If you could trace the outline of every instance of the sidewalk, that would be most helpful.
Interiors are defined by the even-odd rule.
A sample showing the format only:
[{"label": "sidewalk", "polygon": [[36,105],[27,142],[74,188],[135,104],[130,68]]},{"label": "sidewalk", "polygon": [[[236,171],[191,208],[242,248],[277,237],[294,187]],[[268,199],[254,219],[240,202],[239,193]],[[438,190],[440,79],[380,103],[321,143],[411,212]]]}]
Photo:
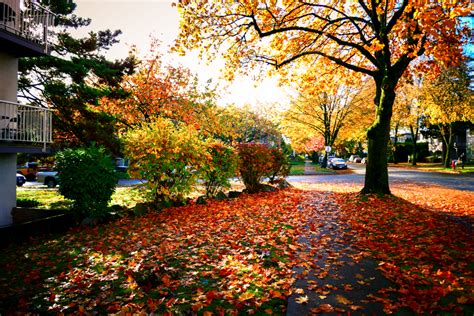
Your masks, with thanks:
[{"label": "sidewalk", "polygon": [[314,170],[314,166],[313,166],[311,161],[309,160],[305,160],[304,173],[306,175],[315,175],[320,174]]},{"label": "sidewalk", "polygon": [[349,229],[348,225],[341,223],[337,205],[330,200],[329,193],[308,192],[311,196],[300,208],[313,213],[312,220],[308,225],[308,234],[301,237],[300,241],[305,245],[300,254],[302,263],[293,270],[297,279],[294,286],[295,290],[288,300],[287,315],[294,316],[319,314],[334,315],[342,313],[349,313],[353,315],[360,315],[364,314],[375,315],[385,314],[382,302],[387,302],[391,294],[387,293],[385,289],[390,287],[391,283],[385,279],[377,268],[377,263],[365,257],[364,254],[351,247],[351,236],[347,233]]}]

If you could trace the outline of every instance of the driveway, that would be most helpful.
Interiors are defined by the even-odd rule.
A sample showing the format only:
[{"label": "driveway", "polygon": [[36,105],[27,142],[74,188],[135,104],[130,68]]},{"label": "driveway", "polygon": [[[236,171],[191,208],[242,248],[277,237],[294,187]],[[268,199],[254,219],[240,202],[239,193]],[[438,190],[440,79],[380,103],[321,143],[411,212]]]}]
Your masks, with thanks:
[{"label": "driveway", "polygon": [[[459,190],[474,191],[474,174],[452,174],[432,172],[421,171],[410,169],[389,167],[389,179],[390,183],[418,183],[428,185],[436,185]],[[350,183],[363,184],[365,176],[365,165],[361,164],[349,164],[349,168],[354,172],[334,175],[335,174],[325,175],[312,175],[292,176],[288,177],[288,182],[323,183],[327,182],[336,183]]]}]

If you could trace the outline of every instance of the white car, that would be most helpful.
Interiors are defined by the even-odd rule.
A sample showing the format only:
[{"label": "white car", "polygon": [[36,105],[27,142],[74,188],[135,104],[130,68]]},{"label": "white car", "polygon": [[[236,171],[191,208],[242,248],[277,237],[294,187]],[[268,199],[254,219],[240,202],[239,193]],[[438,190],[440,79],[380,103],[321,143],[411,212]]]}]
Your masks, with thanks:
[{"label": "white car", "polygon": [[42,183],[46,185],[49,188],[54,188],[59,183],[58,172],[56,171],[41,171],[37,173],[37,181]]}]

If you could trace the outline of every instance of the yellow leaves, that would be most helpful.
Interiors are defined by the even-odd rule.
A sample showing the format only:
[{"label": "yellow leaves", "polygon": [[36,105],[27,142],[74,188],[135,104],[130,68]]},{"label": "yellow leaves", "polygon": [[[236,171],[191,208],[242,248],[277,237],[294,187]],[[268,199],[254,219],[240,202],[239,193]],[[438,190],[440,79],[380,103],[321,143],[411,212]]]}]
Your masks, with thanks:
[{"label": "yellow leaves", "polygon": [[304,289],[300,288],[297,288],[295,291],[296,294],[304,294]]},{"label": "yellow leaves", "polygon": [[255,294],[249,291],[247,291],[245,292],[239,296],[239,300],[242,301],[250,300],[251,299],[255,297]]},{"label": "yellow leaves", "polygon": [[354,303],[343,296],[341,295],[336,295],[336,301],[340,303],[346,305],[350,305]]},{"label": "yellow leaves", "polygon": [[304,304],[308,303],[309,299],[307,295],[303,296],[301,296],[295,299],[295,302],[299,304]]},{"label": "yellow leaves", "polygon": [[384,48],[384,44],[379,41],[378,39],[374,39],[371,44],[369,48],[370,51],[372,52],[376,52],[382,50]]}]

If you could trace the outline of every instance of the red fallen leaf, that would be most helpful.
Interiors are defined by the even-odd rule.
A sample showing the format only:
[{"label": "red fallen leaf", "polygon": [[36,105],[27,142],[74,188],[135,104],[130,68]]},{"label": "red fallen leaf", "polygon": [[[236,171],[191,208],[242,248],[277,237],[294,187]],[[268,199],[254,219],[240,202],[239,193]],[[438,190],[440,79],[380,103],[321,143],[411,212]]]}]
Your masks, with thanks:
[{"label": "red fallen leaf", "polygon": [[328,304],[321,304],[319,307],[313,308],[310,309],[310,312],[313,313],[317,314],[326,313],[334,312],[334,308],[332,305]]},{"label": "red fallen leaf", "polygon": [[344,287],[345,292],[346,291],[350,291],[354,289],[353,288],[351,284],[345,284]]},{"label": "red fallen leaf", "polygon": [[171,282],[171,279],[169,275],[165,274],[161,279],[161,280],[166,287],[169,287]]},{"label": "red fallen leaf", "polygon": [[208,305],[211,304],[211,303],[216,296],[216,293],[214,291],[210,291],[206,293],[206,301]]},{"label": "red fallen leaf", "polygon": [[222,277],[228,276],[232,274],[233,272],[233,270],[228,268],[223,268],[225,269],[221,269],[219,272],[219,275]]},{"label": "red fallen leaf", "polygon": [[349,308],[354,311],[361,310],[363,309],[363,307],[358,305],[349,305]]},{"label": "red fallen leaf", "polygon": [[55,300],[56,296],[53,292],[49,297],[49,301],[51,302]]},{"label": "red fallen leaf", "polygon": [[341,295],[336,295],[336,301],[342,304],[347,305],[353,304],[354,303],[343,296]]}]

